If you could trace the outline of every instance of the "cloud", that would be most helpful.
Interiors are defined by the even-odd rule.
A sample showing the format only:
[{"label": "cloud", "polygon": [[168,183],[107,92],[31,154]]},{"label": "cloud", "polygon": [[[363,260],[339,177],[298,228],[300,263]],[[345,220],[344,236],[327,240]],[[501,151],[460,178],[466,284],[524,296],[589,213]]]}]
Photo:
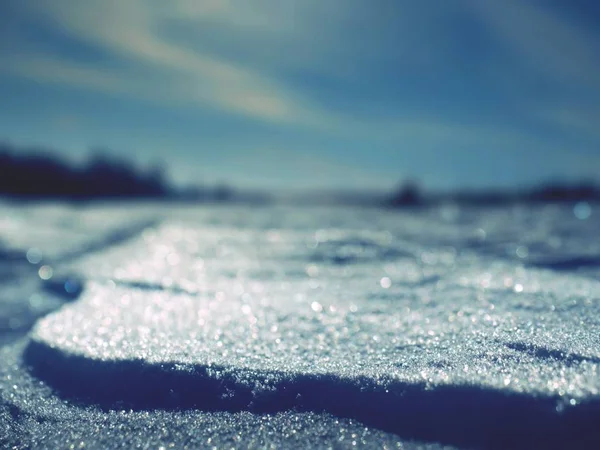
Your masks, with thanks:
[{"label": "cloud", "polygon": [[[600,143],[600,135],[597,130],[597,124],[600,117],[600,68],[600,34],[597,30],[576,21],[572,16],[546,2],[527,2],[512,0],[497,2],[490,0],[477,1],[471,0],[472,7],[482,21],[503,45],[510,57],[503,60],[505,67],[497,67],[498,75],[524,83],[525,89],[518,91],[523,97],[514,101],[520,105],[524,120],[543,126],[550,134],[562,136],[564,146],[575,152],[588,152],[590,142]],[[565,4],[565,8],[578,8],[575,1],[573,5]]]},{"label": "cloud", "polygon": [[[273,123],[299,125],[327,132],[357,124],[352,116],[361,116],[362,121],[369,120],[367,109],[355,104],[351,113],[337,109],[310,87],[298,85],[297,80],[314,79],[317,83],[325,82],[341,95],[349,96],[360,95],[368,101],[370,86],[364,86],[365,78],[382,70],[387,71],[386,64],[418,65],[439,55],[436,33],[447,33],[452,26],[445,13],[451,18],[451,8],[442,4],[433,13],[431,8],[415,6],[412,2],[383,2],[381,8],[372,8],[358,0],[283,2],[275,0],[175,0],[168,2],[153,0],[114,0],[74,2],[67,0],[24,0],[18,4],[24,14],[55,28],[75,41],[83,42],[109,55],[117,67],[96,65],[93,80],[105,73],[115,91],[148,98],[160,98],[166,102],[191,103]],[[109,85],[89,80],[87,74],[91,69],[80,61],[66,58],[56,52],[45,54],[42,62],[39,55],[21,54],[17,65],[41,67],[36,76],[41,82],[45,72],[41,66],[44,61],[52,71],[61,64],[70,75],[62,77],[49,76],[49,82],[71,82],[76,85],[108,89]]]},{"label": "cloud", "polygon": [[[152,79],[161,79],[158,85],[148,86],[149,90],[159,90],[161,97],[195,102],[202,106],[209,106],[226,111],[276,122],[301,121],[309,114],[291,92],[278,85],[277,81],[237,64],[171,42],[160,35],[156,30],[179,9],[183,13],[191,8],[191,3],[181,0],[172,2],[176,8],[166,10],[157,3],[134,0],[125,2],[110,0],[99,2],[75,2],[60,0],[50,0],[42,3],[29,1],[22,4],[31,13],[43,17],[55,24],[74,39],[83,41],[107,52],[120,61],[122,68],[117,74],[108,74],[100,68],[91,69],[83,66],[80,62],[66,60],[56,55],[25,55],[13,57],[14,63],[4,66],[21,74],[29,68],[38,81],[47,76],[49,82],[66,82],[104,89],[113,88],[120,92],[123,85],[133,86],[132,92],[138,93],[147,82],[142,78],[131,77],[131,73],[143,66]],[[213,9],[227,2],[212,2]],[[212,10],[210,1],[204,13],[210,14]],[[193,16],[187,20],[193,22]]]},{"label": "cloud", "polygon": [[547,4],[512,0],[498,2],[491,0],[471,2],[484,20],[491,27],[513,53],[520,56],[521,63],[540,75],[560,83],[572,83],[576,86],[594,89],[596,95],[600,94],[600,80],[597,75],[600,71],[600,60],[597,55],[600,50],[600,42],[598,34],[578,24],[574,23],[564,14]]},{"label": "cloud", "polygon": [[0,70],[21,76],[37,82],[47,82],[65,84],[92,88],[103,91],[115,92],[124,91],[125,87],[122,79],[118,73],[112,73],[98,68],[39,54],[30,54],[25,57],[16,56],[4,58],[4,63],[0,66]]},{"label": "cloud", "polygon": [[540,120],[548,124],[554,128],[570,134],[576,137],[583,141],[587,140],[591,141],[600,142],[600,130],[598,126],[600,123],[600,109],[586,108],[579,105],[562,105],[559,107],[552,106],[538,110]]}]

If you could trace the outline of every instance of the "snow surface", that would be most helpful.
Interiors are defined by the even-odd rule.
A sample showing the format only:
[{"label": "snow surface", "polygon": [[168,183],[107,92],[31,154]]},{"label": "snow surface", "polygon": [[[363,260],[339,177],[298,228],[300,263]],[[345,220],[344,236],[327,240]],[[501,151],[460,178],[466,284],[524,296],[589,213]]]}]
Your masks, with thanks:
[{"label": "snow surface", "polygon": [[[107,226],[68,258],[56,258],[52,276],[41,285],[63,307],[37,321],[29,336],[3,348],[1,421],[11,426],[10,442],[26,442],[26,446],[50,447],[63,439],[76,442],[80,435],[86,447],[112,446],[127,429],[129,442],[199,446],[214,438],[217,446],[353,446],[379,446],[413,445],[417,441],[468,447],[592,447],[600,444],[596,423],[600,418],[600,338],[599,291],[600,245],[594,236],[600,222],[600,205],[463,209],[451,206],[428,210],[393,212],[366,209],[252,208],[136,208],[77,212],[94,224],[105,216]],[[85,284],[70,296],[49,287],[74,280]],[[43,423],[60,420],[65,432],[34,422],[44,416]],[[99,427],[93,439],[86,430],[92,423]],[[30,314],[35,319],[57,305]],[[7,318],[16,300],[3,309]],[[23,290],[33,277],[23,276]]]},{"label": "snow surface", "polygon": [[10,202],[0,202],[0,343],[12,340],[31,327],[37,318],[57,308],[65,302],[76,297],[81,291],[83,281],[68,271],[61,273],[61,268],[69,263],[74,263],[81,257],[97,251],[104,251],[112,245],[116,245],[139,233],[140,230],[153,223],[156,209],[137,208],[136,214],[132,217],[127,207],[96,206],[88,208],[49,203],[24,207]]}]

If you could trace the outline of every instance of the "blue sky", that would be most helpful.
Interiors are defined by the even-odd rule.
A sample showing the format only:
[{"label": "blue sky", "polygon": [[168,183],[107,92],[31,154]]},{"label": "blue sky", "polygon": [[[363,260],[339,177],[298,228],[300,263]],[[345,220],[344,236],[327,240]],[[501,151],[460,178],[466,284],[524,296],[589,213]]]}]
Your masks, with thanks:
[{"label": "blue sky", "polygon": [[20,145],[45,144],[75,161],[84,159],[90,147],[103,146],[143,164],[163,161],[176,181],[213,183],[225,180],[244,187],[387,189],[408,176],[433,189],[531,184],[549,178],[600,177],[600,8],[595,0],[449,0],[354,0],[2,0],[0,6],[0,138]]}]

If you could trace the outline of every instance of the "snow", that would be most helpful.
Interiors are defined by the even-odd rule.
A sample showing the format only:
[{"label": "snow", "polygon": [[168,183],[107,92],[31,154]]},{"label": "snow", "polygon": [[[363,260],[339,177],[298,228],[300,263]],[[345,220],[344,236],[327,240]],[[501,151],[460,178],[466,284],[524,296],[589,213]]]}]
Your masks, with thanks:
[{"label": "snow", "polygon": [[166,410],[162,409],[135,410],[123,407],[100,410],[97,406],[73,402],[65,402],[48,387],[30,374],[21,357],[25,343],[20,343],[0,350],[0,448],[80,449],[147,448],[156,449],[193,448],[350,448],[370,446],[391,449],[442,449],[440,444],[413,443],[390,433],[366,426],[355,420],[336,417],[325,413],[286,411],[273,414],[255,414],[248,411],[206,411],[199,409]]},{"label": "snow", "polygon": [[[36,416],[60,420],[65,432],[50,431],[40,425],[28,435],[13,431],[10,437],[49,447],[58,439],[85,435],[83,421],[99,425],[98,438],[86,443],[98,448],[116,441],[115,427],[123,427],[142,443],[189,442],[191,447],[215,436],[217,448],[233,441],[240,446],[295,446],[282,438],[293,429],[297,445],[309,445],[312,433],[319,436],[319,446],[353,446],[346,436],[356,435],[363,446],[417,445],[413,441],[469,447],[591,446],[600,442],[595,425],[600,418],[600,307],[598,302],[600,247],[594,238],[600,219],[593,206],[546,206],[463,210],[454,206],[411,212],[388,212],[366,209],[222,208],[144,207],[101,212],[114,227],[124,217],[138,226],[123,225],[122,239],[109,239],[55,265],[55,272],[86,283],[72,298],[52,291],[63,306],[37,321],[28,337],[5,346],[1,377],[4,421],[24,423]],[[159,438],[159,428],[176,437],[171,441]],[[203,422],[215,432],[198,432]]]},{"label": "snow", "polygon": [[149,211],[145,208],[138,208],[132,221],[129,208],[104,206],[86,207],[55,203],[22,206],[9,202],[0,202],[0,342],[7,342],[17,338],[24,331],[28,330],[38,318],[57,308],[65,302],[77,297],[81,290],[82,280],[67,269],[61,270],[70,263],[75,265],[80,257],[99,251],[103,251],[128,239],[153,222],[156,210]]}]

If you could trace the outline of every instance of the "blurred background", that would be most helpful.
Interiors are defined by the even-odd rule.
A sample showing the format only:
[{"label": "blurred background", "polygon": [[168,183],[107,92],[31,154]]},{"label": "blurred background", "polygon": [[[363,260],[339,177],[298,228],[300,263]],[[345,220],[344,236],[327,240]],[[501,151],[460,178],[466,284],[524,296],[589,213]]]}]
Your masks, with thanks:
[{"label": "blurred background", "polygon": [[593,0],[558,1],[474,0],[419,2],[391,0],[364,1],[352,0],[203,0],[87,0],[3,0],[0,9],[0,191],[11,196],[80,198],[138,196],[221,201],[230,199],[261,201],[303,193],[313,199],[410,204],[439,195],[474,196],[486,202],[525,194],[528,198],[595,197],[600,165],[600,6]]}]

